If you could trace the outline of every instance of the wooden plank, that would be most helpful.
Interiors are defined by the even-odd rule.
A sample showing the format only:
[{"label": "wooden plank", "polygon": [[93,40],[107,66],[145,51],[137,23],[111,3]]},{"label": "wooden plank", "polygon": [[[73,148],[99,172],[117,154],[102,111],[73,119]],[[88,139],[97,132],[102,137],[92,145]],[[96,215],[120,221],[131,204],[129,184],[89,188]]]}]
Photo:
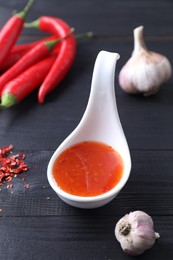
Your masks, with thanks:
[{"label": "wooden plank", "polygon": [[[129,41],[102,39],[95,39],[93,40],[83,40],[79,42],[77,56],[72,68],[62,83],[50,94],[46,97],[45,104],[41,106],[37,102],[37,90],[31,95],[27,97],[24,101],[17,105],[1,112],[0,121],[0,125],[1,145],[12,143],[21,149],[30,150],[54,150],[68,135],[78,124],[83,114],[86,107],[89,95],[92,75],[95,60],[97,55],[100,50],[114,51],[120,53],[121,57],[117,64],[115,85],[116,91],[117,103],[121,121],[131,149],[173,149],[173,144],[172,131],[173,123],[172,119],[173,109],[172,102],[173,90],[172,86],[173,82],[173,76],[167,84],[163,85],[159,93],[153,96],[145,98],[141,96],[136,96],[128,95],[121,90],[118,83],[118,75],[120,70],[124,64],[129,58],[133,47],[133,42],[131,38]],[[155,51],[162,53],[171,59],[172,55],[172,40],[168,41],[146,41],[149,48]]]},{"label": "wooden plank", "polygon": [[[137,26],[141,25],[145,26],[149,35],[172,35],[172,26],[173,22],[172,13],[173,4],[172,1],[164,1],[160,0],[144,1],[142,2],[137,0],[127,1],[129,0],[119,1],[102,1],[98,0],[90,1],[82,1],[76,0],[71,3],[67,0],[61,1],[52,0],[48,1],[37,0],[34,4],[31,11],[27,17],[27,21],[32,21],[43,15],[59,17],[68,22],[71,26],[75,27],[77,32],[92,31],[98,34],[131,35],[131,31]],[[24,5],[24,1],[9,1],[5,3],[1,0],[0,3],[0,25],[2,26],[7,20],[10,17],[13,10],[21,10]],[[37,34],[36,30],[24,30],[23,34]]]},{"label": "wooden plank", "polygon": [[[14,188],[7,188],[6,184],[0,187],[0,260],[25,259],[91,260],[112,259],[122,260],[130,258],[124,254],[114,236],[114,227],[119,218],[133,210],[143,210],[153,217],[156,231],[160,233],[161,237],[153,248],[141,256],[140,259],[151,260],[173,259],[173,250],[172,246],[173,234],[173,180],[172,176],[173,168],[172,164],[173,152],[172,124],[173,104],[172,100],[173,94],[173,77],[161,89],[157,95],[146,98],[128,95],[121,90],[118,83],[118,73],[131,54],[133,47],[133,39],[132,35],[134,27],[143,24],[145,28],[144,32],[147,45],[150,49],[162,53],[168,57],[172,64],[172,53],[173,39],[172,28],[173,20],[172,11],[173,1],[151,0],[142,1],[134,0],[122,0],[110,1],[98,0],[86,1],[76,0],[71,2],[66,0],[60,1],[55,0],[47,1],[36,0],[26,21],[34,20],[42,15],[58,16],[76,28],[76,33],[90,31],[96,32],[96,37],[92,40],[81,40],[78,45],[77,55],[74,65],[66,78],[55,91],[48,96],[43,106],[37,105],[37,90],[23,102],[9,109],[0,112],[0,146],[12,143],[15,147],[15,152],[24,152],[30,170],[13,180]],[[121,57],[117,65],[115,81],[116,98],[121,121],[129,144],[132,158],[132,169],[130,178],[124,188],[112,202],[102,208],[91,210],[83,210],[71,207],[61,201],[48,184],[46,173],[47,165],[53,152],[64,139],[78,124],[86,107],[89,95],[92,73],[96,56],[101,49],[120,53]],[[24,5],[23,1],[0,1],[0,26],[2,27],[14,9],[21,10]],[[18,43],[24,43],[37,39],[43,35],[38,31],[24,29]],[[24,188],[24,184],[30,184],[29,189]],[[26,180],[21,179],[25,176]]]},{"label": "wooden plank", "polygon": [[133,1],[110,1],[106,2],[97,0],[84,2],[85,1],[73,1],[69,9],[69,1],[63,1],[63,4],[57,3],[57,1],[51,1],[51,8],[49,8],[50,4],[48,2],[43,5],[38,1],[33,8],[33,13],[29,16],[34,17],[34,14],[38,14],[42,15],[45,9],[47,10],[46,14],[48,15],[60,17],[68,22],[72,26],[76,28],[76,31],[82,32],[85,31],[93,31],[98,34],[108,34],[129,35],[135,26],[143,25],[145,26],[149,35],[172,35],[172,25],[173,21],[172,14],[173,3],[170,1],[166,1],[166,3],[162,1],[144,1],[142,2],[137,0]]},{"label": "wooden plank", "polygon": [[[51,217],[17,217],[15,218],[11,217],[1,218],[0,223],[0,238],[1,258],[2,260],[15,259],[25,259],[29,260],[34,259],[64,259],[77,260],[81,259],[85,260],[92,259],[102,259],[106,260],[111,259],[127,259],[128,257],[122,250],[119,245],[114,236],[114,227],[119,218],[113,214],[107,217],[98,214],[94,214],[88,217],[79,213],[77,217],[64,217],[66,216],[58,217],[49,216]],[[173,217],[162,216],[164,217],[153,216],[156,231],[159,232],[161,237],[152,248],[139,257],[146,260],[156,259],[160,260],[165,259],[171,259],[173,255],[173,249],[172,245],[173,235]]]},{"label": "wooden plank", "polygon": [[[123,189],[113,201],[104,207],[95,210],[87,211],[80,210],[67,205],[62,201],[59,198],[49,185],[47,180],[46,171],[48,162],[52,154],[52,151],[32,152],[26,152],[26,162],[29,166],[30,170],[24,174],[21,174],[18,178],[14,178],[13,181],[14,187],[11,189],[7,189],[5,184],[1,187],[0,196],[0,202],[1,216],[42,216],[51,215],[66,216],[82,214],[91,216],[93,214],[98,213],[105,216],[108,216],[112,214],[119,215],[123,215],[134,210],[142,210],[154,215],[173,215],[173,181],[172,177],[173,167],[172,163],[173,151],[153,151],[137,150],[131,152],[132,160],[132,170],[129,180]],[[30,184],[29,189],[24,188],[24,184]],[[21,181],[24,176],[26,177],[26,181]]]}]

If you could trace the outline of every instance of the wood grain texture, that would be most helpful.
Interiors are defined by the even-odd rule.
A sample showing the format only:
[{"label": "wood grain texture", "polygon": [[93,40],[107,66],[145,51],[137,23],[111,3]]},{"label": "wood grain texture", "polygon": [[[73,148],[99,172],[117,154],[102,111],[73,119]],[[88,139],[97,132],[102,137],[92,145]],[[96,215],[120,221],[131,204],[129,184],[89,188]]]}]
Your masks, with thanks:
[{"label": "wood grain texture", "polygon": [[[65,216],[61,217],[56,216],[44,217],[33,217],[27,218],[16,217],[2,218],[0,224],[0,235],[2,239],[0,240],[1,254],[1,259],[7,260],[16,259],[26,259],[31,260],[39,259],[48,260],[46,259],[76,260],[85,259],[83,260],[93,259],[91,260],[100,259],[108,260],[121,259],[132,259],[123,252],[115,238],[114,233],[115,224],[118,220],[118,216],[111,215],[106,217],[100,215],[94,214],[91,216],[69,217]],[[132,258],[134,259],[147,260],[158,259],[158,250],[159,252],[159,259],[171,259],[173,252],[172,244],[173,234],[170,230],[173,230],[173,217],[166,217],[168,218],[163,217],[154,217],[156,231],[160,233],[161,237],[154,246],[154,247],[140,256]],[[163,222],[167,222],[169,225],[163,225]]]},{"label": "wood grain texture", "polygon": [[[1,188],[0,197],[0,206],[1,210],[0,215],[4,217],[7,216],[48,216],[46,215],[70,216],[91,215],[94,213],[98,213],[103,216],[108,216],[113,214],[121,216],[131,211],[140,209],[147,212],[152,215],[167,216],[173,215],[173,167],[172,163],[173,151],[154,151],[136,150],[131,152],[132,162],[132,170],[129,180],[123,189],[113,201],[106,206],[99,209],[86,211],[76,209],[67,205],[62,201],[59,198],[49,185],[46,176],[46,171],[48,162],[53,152],[48,152],[44,151],[38,152],[26,152],[26,162],[30,168],[28,172],[24,173],[13,179],[14,188],[8,190],[4,184]],[[29,189],[25,189],[24,185],[29,183],[30,185]],[[25,181],[21,181],[23,177],[27,177]]]},{"label": "wood grain texture", "polygon": [[[29,15],[28,13],[27,21],[32,21],[43,15],[57,16],[65,20],[79,32],[88,31],[93,31],[98,34],[103,34],[110,35],[108,34],[123,35],[130,35],[135,26],[144,25],[149,35],[172,35],[172,22],[173,24],[172,12],[173,4],[171,0],[153,0],[149,1],[127,0],[120,1],[122,0],[107,1],[101,0],[84,1],[76,0],[72,2],[66,0],[60,1],[54,0],[48,1],[36,0]],[[9,1],[5,2],[1,0],[0,3],[0,23],[3,25],[14,10],[21,10],[24,6],[25,2],[23,0]],[[30,34],[37,34],[36,30],[24,30],[23,33]]]},{"label": "wood grain texture", "polygon": [[[115,84],[117,104],[121,121],[127,137],[127,140],[131,149],[173,149],[173,144],[172,131],[173,125],[172,121],[173,107],[172,97],[173,95],[173,77],[169,82],[162,86],[158,94],[150,97],[136,96],[128,95],[121,90],[118,83],[118,75],[120,70],[129,57],[133,47],[132,41],[128,41],[93,39],[92,41],[84,40],[79,42],[77,57],[70,72],[60,85],[50,94],[46,97],[46,101],[44,105],[37,104],[37,90],[18,105],[3,111],[1,111],[0,124],[1,145],[9,143],[13,143],[17,148],[29,150],[29,149],[38,150],[55,150],[58,146],[78,124],[83,114],[86,107],[89,95],[93,68],[96,57],[100,50],[105,50],[120,52],[121,57],[117,65]],[[160,43],[151,41],[147,44],[153,49],[160,52],[169,57],[173,57],[172,50],[172,41]]]},{"label": "wood grain texture", "polygon": [[[133,259],[150,260],[156,259],[161,260],[173,259],[173,160],[173,77],[165,84],[161,88],[158,94],[148,97],[128,95],[121,90],[118,81],[119,71],[131,55],[133,48],[133,30],[136,26],[143,25],[147,48],[167,56],[173,66],[173,35],[172,31],[173,23],[173,18],[172,14],[173,4],[172,0],[148,0],[144,1],[132,0],[111,0],[107,1],[99,0],[86,1],[52,0],[47,1],[36,0],[26,21],[32,21],[43,15],[58,16],[66,21],[75,28],[77,34],[92,30],[96,36],[91,40],[79,40],[76,59],[68,75],[54,91],[47,96],[45,104],[40,106],[37,102],[37,90],[22,102],[11,108],[0,112],[0,146],[12,143],[15,148],[14,152],[25,152],[29,171],[13,179],[14,188],[7,189],[7,184],[0,187],[0,260],[62,260],[128,260],[132,259],[123,252],[114,236],[114,228],[116,223],[123,215],[135,210],[142,210],[151,215],[154,221],[156,231],[162,235],[153,248],[142,255]],[[59,145],[78,124],[85,110],[90,92],[92,73],[96,57],[100,49],[119,53],[121,57],[118,61],[115,76],[115,83],[116,99],[121,122],[129,145],[132,161],[132,169],[130,177],[126,185],[114,200],[104,207],[92,210],[83,210],[71,207],[62,202],[48,184],[46,173],[48,163],[54,151]],[[10,17],[13,10],[21,10],[25,4],[23,0],[5,1],[0,0],[0,27]],[[36,30],[30,30],[24,29],[17,44],[33,41],[46,35]],[[29,189],[24,188],[24,184],[30,184]],[[21,177],[27,177],[24,182]]]}]

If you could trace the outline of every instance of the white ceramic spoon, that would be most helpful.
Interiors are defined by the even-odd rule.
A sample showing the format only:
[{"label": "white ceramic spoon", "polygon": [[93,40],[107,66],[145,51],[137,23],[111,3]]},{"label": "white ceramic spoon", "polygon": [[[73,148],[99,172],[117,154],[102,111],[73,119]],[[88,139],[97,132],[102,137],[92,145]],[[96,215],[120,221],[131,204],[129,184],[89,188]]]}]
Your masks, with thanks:
[{"label": "white ceramic spoon", "polygon": [[[116,103],[114,88],[114,79],[116,62],[119,57],[119,54],[105,51],[101,51],[98,55],[95,64],[93,74],[90,96],[86,110],[79,124],[76,128],[62,143],[54,153],[49,163],[47,173],[49,183],[62,200],[71,205],[82,208],[94,208],[102,206],[106,204],[113,199],[124,186],[129,177],[131,166],[131,161],[129,149],[127,143],[119,118]],[[118,151],[122,158],[124,163],[124,169],[123,176],[119,183],[111,190],[99,196],[87,197],[76,196],[65,192],[59,188],[54,179],[52,174],[52,170],[55,160],[62,151],[75,144],[84,141],[96,141],[104,143],[111,146],[117,151]]]}]

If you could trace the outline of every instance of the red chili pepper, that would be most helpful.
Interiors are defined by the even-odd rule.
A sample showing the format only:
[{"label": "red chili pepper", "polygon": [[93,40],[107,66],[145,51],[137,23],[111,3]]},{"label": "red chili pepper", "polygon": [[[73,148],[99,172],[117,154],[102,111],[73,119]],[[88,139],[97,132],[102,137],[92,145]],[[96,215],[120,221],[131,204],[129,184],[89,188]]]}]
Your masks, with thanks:
[{"label": "red chili pepper", "polygon": [[[45,37],[40,39],[36,41],[31,42],[23,44],[21,44],[13,46],[12,50],[10,51],[13,52],[27,51],[29,50],[39,43],[45,41],[49,41],[57,39],[57,36],[52,35],[52,36]],[[90,39],[94,37],[94,33],[92,32],[85,32],[87,33],[79,34],[75,34],[75,38],[78,39]],[[30,27],[30,24],[25,23],[26,27]],[[74,28],[70,29],[73,30],[73,29]]]},{"label": "red chili pepper", "polygon": [[24,56],[29,50],[30,49],[26,50],[28,49],[24,50],[16,51],[11,51],[8,55],[6,59],[3,63],[1,67],[0,66],[0,71],[3,72],[9,69],[10,68]]},{"label": "red chili pepper", "polygon": [[10,51],[14,52],[27,51],[31,49],[39,43],[43,42],[52,41],[50,40],[55,40],[58,38],[54,36],[47,36],[49,37],[45,37],[38,40],[27,43],[17,45],[13,46],[12,50]]},{"label": "red chili pepper", "polygon": [[[41,42],[46,41],[53,40],[57,38],[58,37],[52,36],[48,36],[50,37],[45,37],[39,40],[24,44],[17,45],[13,46],[13,47],[7,57],[0,68],[1,71],[4,71],[10,68],[11,67],[19,60],[30,50],[36,45]],[[78,39],[89,39],[93,37],[93,33],[91,32],[86,32],[88,33],[80,34],[75,35],[75,38]],[[57,48],[58,49],[60,48],[56,46],[54,51],[52,52],[57,52]],[[59,50],[58,51],[59,53]]]},{"label": "red chili pepper", "polygon": [[40,61],[26,70],[18,76],[11,81],[7,83],[3,89],[1,99],[1,103],[0,107],[3,108],[7,108],[13,105],[22,100],[35,89],[41,84],[50,70],[55,60],[55,56],[52,56]]},{"label": "red chili pepper", "polygon": [[[56,44],[64,39],[65,38],[59,38],[59,39],[43,42],[41,42],[39,43],[28,52],[15,64],[0,77],[0,95],[3,89],[6,84],[17,76],[24,71],[42,59],[49,55],[51,51]],[[70,32],[64,36],[67,37],[71,32],[70,30]]]},{"label": "red chili pepper", "polygon": [[54,40],[57,38],[54,36],[49,36],[51,37],[46,37],[39,40],[24,44],[17,45],[13,46],[13,47],[3,63],[0,68],[1,71],[5,71],[11,67],[17,62],[29,51],[39,43],[45,41],[49,41]]},{"label": "red chili pepper", "polygon": [[[60,43],[60,50],[55,62],[52,67],[50,71],[46,77],[44,81],[40,87],[38,95],[38,99],[39,103],[43,103],[44,101],[45,96],[55,88],[61,81],[65,76],[69,70],[74,60],[76,52],[76,42],[75,37],[72,33],[70,36]],[[27,24],[27,27],[40,29],[41,31],[50,33],[56,36],[57,37],[63,37],[67,34],[70,29],[69,25],[67,24],[62,20],[58,18],[45,16],[42,16],[37,20],[29,24]]]},{"label": "red chili pepper", "polygon": [[22,11],[16,14],[8,20],[1,30],[0,33],[0,66],[6,58],[11,49],[17,40],[23,27],[25,18],[33,2],[33,0],[29,0],[28,4],[25,7]]}]

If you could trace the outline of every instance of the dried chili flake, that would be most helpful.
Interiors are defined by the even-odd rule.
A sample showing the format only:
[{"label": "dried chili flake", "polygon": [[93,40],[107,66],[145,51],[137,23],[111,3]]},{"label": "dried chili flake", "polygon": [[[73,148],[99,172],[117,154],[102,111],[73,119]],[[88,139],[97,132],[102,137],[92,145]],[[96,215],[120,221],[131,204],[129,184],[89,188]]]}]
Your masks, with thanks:
[{"label": "dried chili flake", "polygon": [[7,146],[4,146],[0,148],[0,156],[4,157],[5,156],[12,150],[13,150],[13,146],[11,145]]},{"label": "dried chili flake", "polygon": [[28,184],[26,184],[25,183],[24,188],[28,189],[30,185]]},{"label": "dried chili flake", "polygon": [[7,186],[7,190],[9,188],[13,188],[15,186],[12,184],[8,184]]},{"label": "dried chili flake", "polygon": [[[10,182],[12,181],[13,177],[15,177],[20,173],[28,170],[28,166],[26,165],[24,161],[25,157],[25,154],[21,153],[19,153],[15,155],[9,155],[13,149],[13,146],[11,145],[7,146],[4,146],[0,148],[0,186],[7,181]],[[9,189],[13,187],[11,183],[10,185],[7,185]]]}]

